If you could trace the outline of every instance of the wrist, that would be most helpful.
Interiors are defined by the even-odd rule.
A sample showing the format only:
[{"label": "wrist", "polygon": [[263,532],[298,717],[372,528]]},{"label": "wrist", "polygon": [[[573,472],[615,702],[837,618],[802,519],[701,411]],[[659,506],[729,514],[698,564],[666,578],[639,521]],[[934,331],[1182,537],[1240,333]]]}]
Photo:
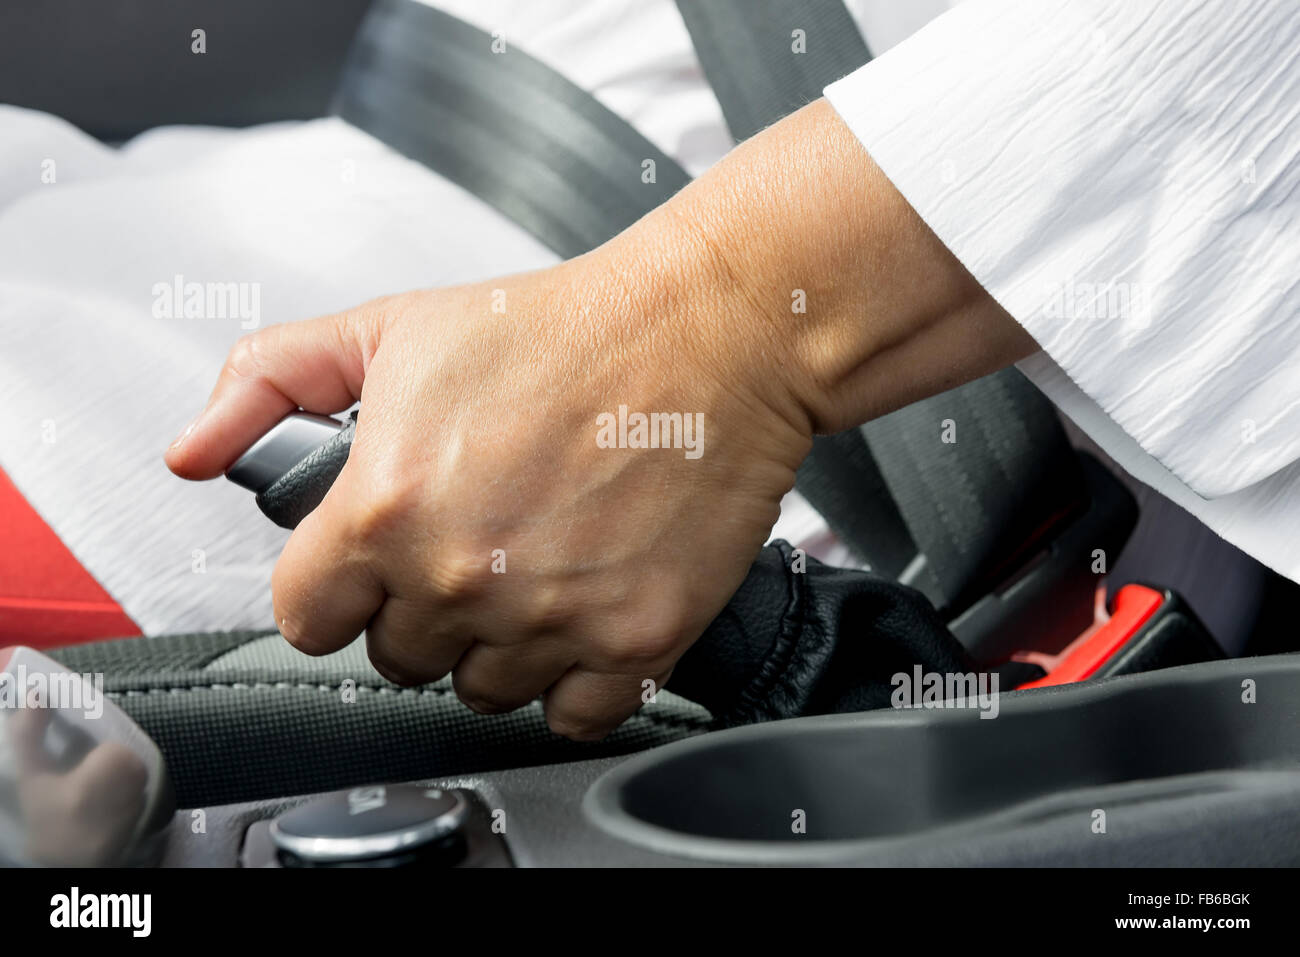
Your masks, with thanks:
[{"label": "wrist", "polygon": [[731,271],[717,232],[682,214],[676,200],[660,207],[599,249],[568,264],[580,268],[579,281],[601,301],[605,325],[596,335],[625,355],[625,374],[652,383],[691,383],[706,407],[705,393],[731,408],[746,407],[775,425],[776,430],[800,443],[810,440],[814,428],[799,397],[801,388],[795,371],[785,359],[787,332],[779,316],[769,315],[765,304],[752,300],[748,283]]},{"label": "wrist", "polygon": [[829,105],[820,100],[752,138],[645,221],[661,220],[681,252],[664,260],[694,279],[688,294],[697,310],[725,319],[737,341],[749,341],[750,374],[783,393],[792,413],[816,432],[838,431],[992,371],[1033,351],[1037,347],[944,246],[884,175]]},{"label": "wrist", "polygon": [[784,393],[785,401],[809,433],[835,431],[879,414],[853,384],[881,353],[919,329],[927,319],[920,295],[890,296],[899,268],[892,262],[896,211],[882,207],[879,187],[868,174],[876,167],[828,105],[819,102],[742,144],[710,171],[642,222],[662,232],[675,251],[663,259],[679,276],[691,276],[687,296],[694,310],[727,323],[729,337],[749,345],[746,355],[755,378]]}]

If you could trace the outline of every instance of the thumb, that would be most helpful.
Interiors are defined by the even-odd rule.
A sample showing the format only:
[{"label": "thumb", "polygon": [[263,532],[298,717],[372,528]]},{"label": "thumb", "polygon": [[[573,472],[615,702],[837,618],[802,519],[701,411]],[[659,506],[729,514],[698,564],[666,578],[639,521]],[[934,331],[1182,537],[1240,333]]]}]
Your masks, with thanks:
[{"label": "thumb", "polygon": [[365,371],[379,343],[383,322],[380,311],[364,308],[315,319],[270,326],[239,339],[227,358],[206,407],[166,451],[165,462],[176,475],[189,479],[208,479],[222,474],[238,457],[285,415],[299,408],[327,415],[347,408],[360,397]]}]

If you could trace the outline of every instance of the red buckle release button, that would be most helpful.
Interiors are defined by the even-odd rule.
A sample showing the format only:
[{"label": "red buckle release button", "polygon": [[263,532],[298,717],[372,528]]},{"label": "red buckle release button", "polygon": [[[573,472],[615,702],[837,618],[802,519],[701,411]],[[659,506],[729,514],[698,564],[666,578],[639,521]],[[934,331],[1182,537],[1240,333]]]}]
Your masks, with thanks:
[{"label": "red buckle release button", "polygon": [[1044,677],[1019,686],[1023,689],[1058,685],[1085,680],[1093,675],[1136,634],[1164,603],[1164,595],[1160,592],[1142,585],[1131,584],[1125,586],[1115,595],[1111,617],[1099,627],[1083,635],[1058,655],[1051,666],[1035,657],[1034,663],[1044,664],[1049,673]]}]

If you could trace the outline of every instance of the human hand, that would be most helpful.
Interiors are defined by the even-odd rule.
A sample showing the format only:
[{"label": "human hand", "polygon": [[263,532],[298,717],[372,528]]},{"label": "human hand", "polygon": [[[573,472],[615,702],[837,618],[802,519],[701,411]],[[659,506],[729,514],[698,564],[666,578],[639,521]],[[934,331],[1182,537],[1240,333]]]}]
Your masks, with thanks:
[{"label": "human hand", "polygon": [[[576,738],[601,737],[640,706],[644,690],[662,688],[675,662],[732,595],[766,537],[809,441],[810,426],[779,375],[759,374],[765,324],[696,307],[696,292],[713,280],[681,262],[653,278],[644,264],[679,258],[680,241],[666,221],[592,255],[542,272],[480,285],[422,291],[382,299],[337,316],[267,328],[242,342],[230,356],[207,411],[167,460],[183,476],[216,475],[258,435],[292,407],[335,412],[362,398],[357,432],[347,464],[322,504],[297,527],[272,576],[275,610],[282,634],[300,650],[318,654],[342,648],[365,629],[368,652],[378,671],[401,685],[430,681],[452,671],[456,692],[475,711],[516,709],[544,693],[546,717],[554,731]],[[621,406],[635,427],[637,414],[669,413],[664,448],[616,447]]]},{"label": "human hand", "polygon": [[[551,269],[481,284],[391,296],[334,316],[266,328],[241,341],[229,357],[205,412],[166,454],[169,467],[186,478],[213,478],[285,414],[298,407],[329,414],[363,401],[349,460],[323,501],[295,530],[273,574],[274,607],[283,636],[303,651],[319,655],[342,648],[365,629],[369,657],[382,674],[400,684],[423,683],[451,672],[458,696],[478,712],[510,711],[542,695],[551,729],[573,738],[600,738],[638,708],[733,594],[767,536],[815,430],[835,430],[994,369],[1028,351],[1025,336],[927,230],[825,104],[814,104],[741,147],[713,172],[599,250]],[[644,448],[617,427],[622,407],[628,415],[672,414],[668,448]]]}]

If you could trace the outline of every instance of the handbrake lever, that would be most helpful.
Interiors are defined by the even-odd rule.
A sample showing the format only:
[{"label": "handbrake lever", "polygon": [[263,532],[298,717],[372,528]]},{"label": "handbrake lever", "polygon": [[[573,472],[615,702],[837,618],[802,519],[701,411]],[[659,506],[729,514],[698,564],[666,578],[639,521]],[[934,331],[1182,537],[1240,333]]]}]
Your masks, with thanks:
[{"label": "handbrake lever", "polygon": [[[890,676],[899,666],[918,664],[933,672],[966,672],[973,669],[968,657],[923,595],[865,571],[828,567],[807,556],[798,561],[790,544],[776,541],[763,549],[734,597],[677,664],[668,688],[708,708],[721,726],[813,714],[863,710],[888,705],[891,692]],[[227,478],[256,493],[258,507],[277,525],[292,529],[320,503],[347,461],[356,427],[356,411],[346,421],[300,412],[282,419],[227,470]]]},{"label": "handbrake lever", "polygon": [[245,452],[225,473],[228,479],[255,493],[258,507],[276,524],[289,529],[295,528],[323,499],[347,461],[355,431],[356,411],[345,422],[325,416],[299,412],[288,415]]}]

